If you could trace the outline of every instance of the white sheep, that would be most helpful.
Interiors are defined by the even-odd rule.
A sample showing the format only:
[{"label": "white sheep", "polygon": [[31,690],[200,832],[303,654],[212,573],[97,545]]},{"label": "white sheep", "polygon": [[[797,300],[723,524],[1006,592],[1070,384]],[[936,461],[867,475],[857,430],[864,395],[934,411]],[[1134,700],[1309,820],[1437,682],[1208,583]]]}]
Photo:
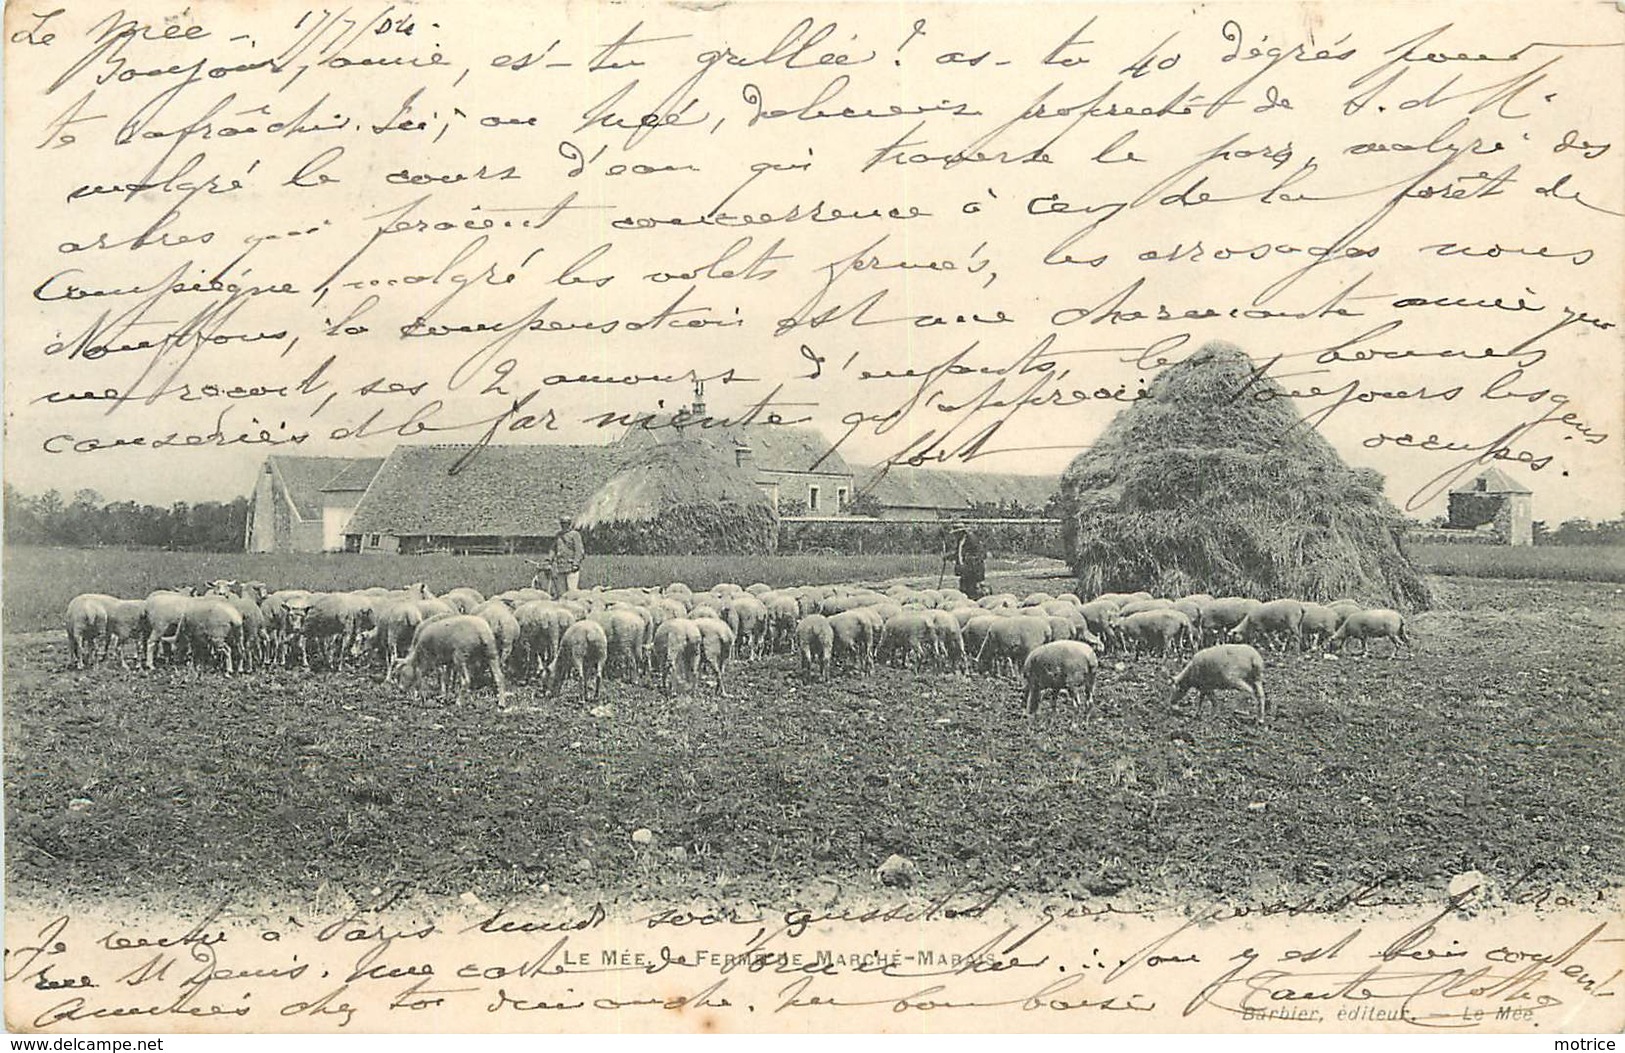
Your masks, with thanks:
[{"label": "white sheep", "polygon": [[604,667],[608,651],[608,638],[602,625],[592,620],[584,619],[573,623],[561,635],[558,650],[553,659],[549,695],[558,696],[566,676],[573,674],[582,681],[582,702],[596,701],[601,693]]},{"label": "white sheep", "polygon": [[496,688],[499,707],[506,704],[506,687],[500,663],[498,642],[490,625],[484,618],[472,615],[455,615],[421,623],[417,628],[407,656],[393,660],[386,680],[398,678],[404,688],[421,697],[430,674],[439,676],[441,700],[445,700],[448,693],[448,677],[455,684],[459,701],[465,701],[472,684],[472,670],[476,664],[487,670]]},{"label": "white sheep", "polygon": [[1294,652],[1302,652],[1304,604],[1296,599],[1284,598],[1264,603],[1252,610],[1229,631],[1229,638],[1234,641],[1259,644],[1273,638],[1284,649]]},{"label": "white sheep", "polygon": [[1268,716],[1263,680],[1264,660],[1256,649],[1247,644],[1230,643],[1207,647],[1197,652],[1175,680],[1169,702],[1170,707],[1175,706],[1192,689],[1198,690],[1201,705],[1212,706],[1212,694],[1215,690],[1232,689],[1244,691],[1257,700],[1260,723],[1266,721]]},{"label": "white sheep", "polygon": [[69,601],[65,616],[65,625],[70,651],[70,663],[80,669],[84,669],[95,661],[98,642],[105,639],[108,627],[108,610],[102,596],[91,594],[82,594]]},{"label": "white sheep", "polygon": [[799,620],[795,628],[801,673],[810,681],[816,669],[820,679],[828,680],[830,661],[835,647],[835,635],[829,619],[821,614],[810,614]]},{"label": "white sheep", "polygon": [[1238,597],[1226,597],[1209,601],[1203,606],[1199,626],[1202,643],[1212,643],[1220,641],[1251,612],[1262,605],[1261,601],[1252,598]]},{"label": "white sheep", "polygon": [[716,676],[718,693],[723,698],[727,697],[724,678],[726,666],[732,654],[735,638],[733,631],[727,623],[719,618],[694,619],[701,633],[701,666],[711,669]]},{"label": "white sheep", "polygon": [[832,656],[851,657],[853,666],[859,670],[872,669],[877,634],[874,620],[863,610],[853,610],[830,616],[829,622],[833,635]]},{"label": "white sheep", "polygon": [[1396,657],[1402,641],[1415,655],[1415,647],[1406,633],[1405,620],[1399,612],[1389,609],[1375,609],[1351,612],[1343,621],[1329,642],[1328,647],[1346,650],[1346,641],[1358,639],[1362,642],[1361,656],[1367,656],[1371,640],[1386,638],[1392,643],[1388,657],[1391,661]]},{"label": "white sheep", "polygon": [[1303,644],[1305,649],[1326,644],[1335,633],[1342,620],[1342,616],[1334,609],[1317,603],[1307,602],[1303,604],[1303,617],[1301,625]]},{"label": "white sheep", "polygon": [[655,631],[652,649],[656,684],[670,694],[677,686],[697,684],[702,644],[701,630],[695,622],[685,617],[664,619]]},{"label": "white sheep", "polygon": [[1060,695],[1066,692],[1074,706],[1078,704],[1078,689],[1082,687],[1084,716],[1088,716],[1093,707],[1095,685],[1099,664],[1095,651],[1088,644],[1071,640],[1059,640],[1041,645],[1029,652],[1022,666],[1028,715],[1036,715],[1044,690],[1053,691],[1052,710],[1058,706]]}]

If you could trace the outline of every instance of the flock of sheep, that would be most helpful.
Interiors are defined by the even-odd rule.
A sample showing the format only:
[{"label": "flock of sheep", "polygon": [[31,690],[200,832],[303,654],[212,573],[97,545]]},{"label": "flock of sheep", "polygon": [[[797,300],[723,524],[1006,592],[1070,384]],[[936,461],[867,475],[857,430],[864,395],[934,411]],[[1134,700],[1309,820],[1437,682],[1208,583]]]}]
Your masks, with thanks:
[{"label": "flock of sheep", "polygon": [[435,679],[443,700],[453,688],[465,699],[478,674],[491,683],[505,706],[509,674],[542,684],[554,696],[572,679],[580,681],[583,702],[598,700],[605,676],[648,677],[667,693],[710,676],[723,696],[728,662],[773,653],[796,653],[803,676],[828,678],[834,665],[868,672],[878,662],[1000,674],[1007,669],[1024,682],[1027,711],[1035,714],[1045,691],[1092,709],[1100,655],[1191,654],[1172,687],[1171,704],[1195,689],[1206,706],[1216,690],[1243,690],[1256,701],[1260,721],[1268,719],[1260,647],[1295,653],[1388,639],[1390,659],[1409,641],[1401,614],[1345,600],[1326,605],[1281,598],[1272,602],[1194,595],[1172,600],[1143,593],[1100,595],[1086,602],[1073,594],[990,595],[974,601],[958,590],[828,585],[782,588],[720,584],[701,594],[678,582],[659,589],[576,590],[555,598],[533,587],[487,597],[468,587],[434,596],[424,584],[327,594],[287,588],[270,593],[262,582],[218,581],[190,590],[160,590],[139,601],[86,593],[71,600],[66,617],[71,659],[79,667],[116,656],[127,667],[126,645],[136,644],[138,661],[151,670],[162,655],[169,661],[216,662],[229,674],[274,665],[370,665],[421,697]]}]

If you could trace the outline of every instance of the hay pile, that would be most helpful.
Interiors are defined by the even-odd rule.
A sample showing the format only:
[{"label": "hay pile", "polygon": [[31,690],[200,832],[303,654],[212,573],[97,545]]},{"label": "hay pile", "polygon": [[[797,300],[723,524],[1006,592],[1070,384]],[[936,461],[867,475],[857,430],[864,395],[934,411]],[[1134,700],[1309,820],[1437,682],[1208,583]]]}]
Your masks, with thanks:
[{"label": "hay pile", "polygon": [[1248,383],[1256,365],[1233,345],[1213,343],[1161,373],[1149,387],[1150,397],[1121,411],[1093,447],[1076,458],[1062,477],[1063,541],[1085,594],[1144,589],[1170,597],[1193,592],[1324,601],[1348,596],[1369,603],[1421,610],[1432,603],[1428,588],[1403,549],[1404,519],[1384,495],[1379,473],[1349,468],[1317,430],[1303,423],[1291,401],[1268,377]]},{"label": "hay pile", "polygon": [[688,439],[657,444],[629,453],[620,470],[590,497],[575,521],[589,552],[633,555],[750,554],[772,553],[776,545],[777,516],[768,497],[743,473],[703,442]]}]

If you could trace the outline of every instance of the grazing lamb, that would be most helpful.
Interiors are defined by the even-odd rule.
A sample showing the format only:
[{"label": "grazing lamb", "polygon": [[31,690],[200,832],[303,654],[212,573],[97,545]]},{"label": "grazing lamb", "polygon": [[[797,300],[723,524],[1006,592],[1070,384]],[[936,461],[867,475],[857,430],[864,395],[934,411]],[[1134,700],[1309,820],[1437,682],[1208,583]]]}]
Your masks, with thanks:
[{"label": "grazing lamb", "polygon": [[1317,603],[1307,602],[1303,604],[1304,612],[1301,626],[1304,649],[1320,647],[1327,643],[1335,633],[1342,620],[1342,616],[1331,608]]},{"label": "grazing lamb", "polygon": [[1116,620],[1111,627],[1112,636],[1119,647],[1137,656],[1144,653],[1166,655],[1195,642],[1195,630],[1187,617],[1173,608],[1156,608],[1138,612]]},{"label": "grazing lamb", "polygon": [[77,668],[84,669],[95,661],[98,642],[104,640],[107,634],[109,613],[104,598],[94,594],[82,594],[71,599],[66,609],[65,624],[70,652],[70,663]]},{"label": "grazing lamb", "polygon": [[572,623],[561,636],[558,651],[553,660],[549,695],[558,696],[565,680],[570,674],[579,677],[582,687],[582,702],[596,701],[600,697],[609,643],[603,626],[589,618]]},{"label": "grazing lamb", "polygon": [[1090,632],[1099,639],[1110,644],[1110,624],[1120,611],[1115,603],[1097,599],[1079,606],[1079,612],[1084,619]]},{"label": "grazing lamb", "polygon": [[497,643],[500,664],[505,668],[514,649],[521,637],[521,628],[514,614],[506,604],[498,600],[489,600],[475,609],[473,615],[484,619],[491,627]]},{"label": "grazing lamb", "polygon": [[884,622],[877,657],[890,664],[900,664],[906,668],[918,669],[928,657],[935,657],[935,632],[930,620],[923,611],[910,611],[904,610]]},{"label": "grazing lamb", "polygon": [[1028,715],[1037,714],[1044,691],[1053,691],[1052,710],[1058,707],[1060,695],[1065,691],[1074,706],[1078,704],[1078,688],[1083,688],[1083,713],[1087,717],[1093,708],[1095,684],[1099,663],[1094,650],[1085,643],[1069,640],[1059,640],[1037,647],[1028,654],[1022,666]]},{"label": "grazing lamb", "polygon": [[528,601],[520,605],[513,613],[520,627],[520,635],[522,663],[527,675],[540,674],[550,667],[564,631],[573,620],[569,613],[549,601]]},{"label": "grazing lamb", "polygon": [[1013,616],[993,619],[978,650],[977,665],[998,672],[998,662],[1006,659],[1011,665],[1014,676],[1019,677],[1027,657],[1031,652],[1049,641],[1050,626],[1047,619],[1027,616]]},{"label": "grazing lamb", "polygon": [[701,633],[697,624],[685,617],[665,619],[655,630],[652,648],[654,670],[657,686],[671,694],[676,687],[697,684],[702,643]]},{"label": "grazing lamb", "polygon": [[1246,644],[1231,643],[1211,646],[1197,652],[1175,680],[1169,702],[1170,707],[1175,706],[1192,689],[1198,690],[1200,704],[1211,706],[1214,690],[1231,689],[1244,691],[1257,700],[1260,723],[1268,719],[1263,681],[1264,660],[1257,650]]},{"label": "grazing lamb", "polygon": [[951,612],[940,609],[934,609],[925,613],[933,633],[935,650],[939,660],[944,661],[949,669],[955,672],[968,672],[968,660],[960,624]]},{"label": "grazing lamb", "polygon": [[786,593],[764,598],[771,627],[769,638],[772,650],[788,650],[795,639],[796,627],[802,615],[799,600],[795,597]]},{"label": "grazing lamb", "polygon": [[309,601],[309,610],[304,622],[302,636],[307,650],[313,642],[329,669],[337,669],[347,657],[355,655],[358,636],[373,627],[373,599],[353,593],[314,594]]},{"label": "grazing lamb", "polygon": [[632,679],[641,674],[648,666],[644,644],[647,633],[647,624],[642,616],[634,611],[623,607],[593,612],[588,619],[596,622],[605,630],[607,642],[606,671],[622,679]]},{"label": "grazing lamb", "polygon": [[145,667],[150,670],[154,668],[155,658],[160,647],[167,644],[171,649],[181,641],[181,627],[184,613],[197,598],[172,591],[159,590],[150,594],[143,603],[148,627],[148,634],[145,649]]},{"label": "grazing lamb", "polygon": [[177,640],[185,640],[193,660],[200,668],[202,660],[207,657],[219,658],[227,675],[233,674],[235,665],[234,656],[242,655],[243,645],[244,622],[242,614],[234,606],[217,596],[189,598],[176,626]]},{"label": "grazing lamb", "polygon": [[1362,641],[1361,656],[1368,656],[1371,640],[1387,638],[1392,645],[1388,656],[1390,660],[1396,658],[1401,642],[1410,648],[1414,657],[1415,647],[1407,634],[1403,615],[1391,609],[1377,609],[1352,612],[1346,617],[1328,643],[1328,649],[1347,650],[1347,641],[1358,640]]},{"label": "grazing lamb", "polygon": [[718,693],[722,697],[727,698],[724,679],[726,666],[732,654],[735,641],[733,632],[727,623],[717,618],[693,619],[701,632],[701,666],[712,670],[716,677]]},{"label": "grazing lamb", "polygon": [[425,619],[417,601],[397,601],[385,605],[376,610],[371,642],[374,653],[382,659],[386,673],[391,663],[408,653],[417,628]]},{"label": "grazing lamb", "polygon": [[877,635],[875,621],[862,610],[854,610],[831,616],[828,620],[833,636],[831,657],[850,658],[852,666],[859,670],[872,670]]},{"label": "grazing lamb", "polygon": [[122,668],[128,665],[124,650],[124,643],[135,642],[138,661],[143,642],[148,632],[145,601],[102,597],[103,603],[107,611],[107,643],[103,655],[116,655]]},{"label": "grazing lamb", "polygon": [[1250,613],[1262,605],[1260,601],[1250,598],[1228,597],[1210,601],[1203,608],[1199,625],[1202,644],[1217,643]]},{"label": "grazing lamb", "polygon": [[455,615],[420,624],[407,656],[395,660],[390,669],[390,677],[398,676],[403,687],[423,698],[426,681],[431,674],[439,674],[441,701],[448,697],[448,679],[455,683],[460,703],[465,701],[472,686],[472,669],[477,666],[488,672],[497,690],[499,707],[506,705],[506,687],[501,667],[497,641],[489,623],[483,618],[472,615]]},{"label": "grazing lamb", "polygon": [[1303,646],[1302,626],[1304,611],[1303,603],[1295,599],[1278,599],[1263,604],[1249,612],[1229,633],[1229,640],[1260,645],[1272,639],[1284,650],[1301,653]]},{"label": "grazing lamb", "polygon": [[741,657],[754,659],[760,655],[769,626],[768,610],[760,600],[747,592],[731,598],[722,609],[723,618],[734,632],[736,640],[736,648]]},{"label": "grazing lamb", "polygon": [[828,680],[830,663],[835,644],[835,635],[828,618],[819,614],[810,614],[799,620],[795,628],[800,669],[805,679],[812,680],[815,669],[819,679]]}]

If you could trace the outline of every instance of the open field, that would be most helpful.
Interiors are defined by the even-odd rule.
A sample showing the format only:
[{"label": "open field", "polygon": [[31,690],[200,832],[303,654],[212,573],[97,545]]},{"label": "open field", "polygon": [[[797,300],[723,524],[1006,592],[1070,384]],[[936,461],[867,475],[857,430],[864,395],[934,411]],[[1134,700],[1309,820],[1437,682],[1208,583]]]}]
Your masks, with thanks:
[{"label": "open field", "polygon": [[1625,582],[1625,546],[1566,546],[1512,547],[1495,545],[1420,544],[1409,546],[1409,552],[1418,565],[1433,574],[1510,579],[1540,579],[1609,582]]},{"label": "open field", "polygon": [[[333,591],[424,582],[436,593],[467,584],[488,595],[529,584],[534,570],[524,556],[372,555],[197,553],[152,550],[84,549],[8,546],[4,550],[3,588],[4,620],[6,632],[59,628],[68,601],[81,592],[100,592],[128,598],[144,598],[151,590],[224,578],[265,581],[272,589],[288,587]],[[701,590],[725,579],[746,585],[759,581],[778,587],[841,580],[879,580],[905,575],[937,575],[940,565],[934,553],[855,556],[788,555],[752,557],[588,556],[583,568],[581,586],[634,587],[684,581]],[[989,569],[1011,566],[1010,562],[993,560]]]},{"label": "open field", "polygon": [[[14,893],[246,900],[264,894],[308,898],[321,885],[362,890],[401,880],[431,895],[624,897],[637,899],[782,902],[830,879],[851,890],[874,890],[873,868],[894,851],[913,857],[928,888],[967,884],[1049,894],[1241,896],[1262,889],[1324,890],[1374,880],[1405,888],[1476,868],[1504,883],[1596,891],[1625,878],[1625,725],[1618,694],[1625,679],[1625,590],[1611,584],[1434,579],[1441,606],[1412,620],[1420,654],[1397,661],[1271,656],[1266,680],[1279,715],[1261,729],[1240,695],[1222,695],[1215,716],[1170,712],[1162,699],[1179,660],[1146,658],[1102,671],[1099,712],[1087,723],[1069,709],[1026,720],[1011,681],[881,668],[873,677],[839,672],[829,684],[803,684],[787,655],[734,666],[728,700],[709,690],[667,701],[642,684],[609,683],[598,716],[572,694],[555,701],[520,683],[503,713],[486,692],[463,708],[417,703],[380,684],[376,673],[275,671],[242,679],[183,671],[68,670],[60,631],[5,638],[7,866]],[[8,594],[40,592],[38,561],[7,566]],[[1006,587],[1055,589],[1056,581],[1007,579]]]}]

